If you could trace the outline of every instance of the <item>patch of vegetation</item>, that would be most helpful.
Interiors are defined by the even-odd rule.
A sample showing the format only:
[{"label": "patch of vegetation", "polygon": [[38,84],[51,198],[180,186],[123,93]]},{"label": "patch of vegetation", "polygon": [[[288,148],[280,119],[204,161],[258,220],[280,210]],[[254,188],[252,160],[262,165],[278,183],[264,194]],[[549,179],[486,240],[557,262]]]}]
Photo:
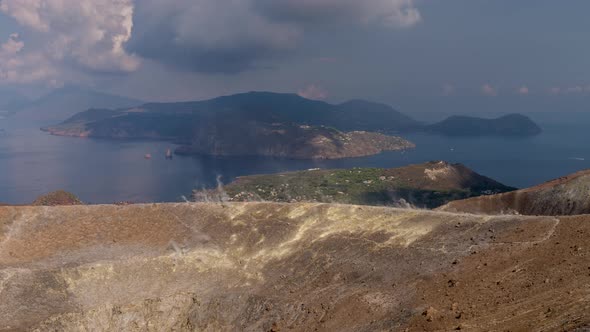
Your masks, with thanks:
[{"label": "patch of vegetation", "polygon": [[[415,165],[397,169],[359,168],[335,170],[310,170],[300,172],[242,177],[224,188],[225,192],[231,201],[240,201],[261,200],[279,202],[322,202],[363,205],[394,206],[413,206],[423,208],[434,208],[445,204],[450,201],[488,194],[509,191],[513,189],[477,174],[462,166],[450,166],[447,164],[429,163],[421,165]],[[434,167],[452,167],[448,176],[432,179],[424,171]]]}]

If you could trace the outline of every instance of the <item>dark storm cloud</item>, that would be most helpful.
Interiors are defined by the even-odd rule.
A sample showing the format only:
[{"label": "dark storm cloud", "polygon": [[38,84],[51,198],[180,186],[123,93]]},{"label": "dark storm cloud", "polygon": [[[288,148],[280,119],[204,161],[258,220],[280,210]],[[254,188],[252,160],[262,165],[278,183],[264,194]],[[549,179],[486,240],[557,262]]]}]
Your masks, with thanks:
[{"label": "dark storm cloud", "polygon": [[420,14],[413,6],[413,0],[272,0],[232,0],[228,1],[206,0],[193,1],[185,0],[160,1],[156,0],[144,0],[135,2],[134,27],[132,37],[126,48],[130,52],[160,62],[197,72],[212,73],[236,73],[258,66],[261,61],[278,58],[295,49],[308,30],[319,29],[320,23],[370,24],[375,23],[390,27],[408,27],[420,21]]},{"label": "dark storm cloud", "polygon": [[228,1],[202,0],[198,1],[178,0],[166,1],[146,0],[136,2],[133,35],[127,46],[128,50],[146,58],[198,72],[215,73],[234,73],[248,69],[257,61],[275,57],[285,53],[294,48],[300,36],[300,30],[291,24],[270,21],[252,9],[249,1],[240,0]]}]

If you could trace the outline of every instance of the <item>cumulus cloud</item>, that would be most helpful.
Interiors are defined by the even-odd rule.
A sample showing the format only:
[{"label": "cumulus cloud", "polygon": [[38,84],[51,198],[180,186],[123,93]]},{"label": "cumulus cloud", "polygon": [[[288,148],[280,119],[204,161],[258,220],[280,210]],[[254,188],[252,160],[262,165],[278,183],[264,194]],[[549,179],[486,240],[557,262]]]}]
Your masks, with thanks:
[{"label": "cumulus cloud", "polygon": [[497,96],[498,94],[497,89],[491,85],[489,84],[485,84],[481,87],[481,91],[484,95],[489,96]]},{"label": "cumulus cloud", "polygon": [[325,23],[336,24],[376,24],[387,27],[407,27],[415,24],[421,19],[419,11],[414,7],[414,0],[223,0],[143,0],[136,2],[136,12],[133,36],[129,44],[129,49],[147,58],[199,72],[221,73],[233,73],[257,67],[262,62],[288,53],[295,49],[306,34],[318,29]]},{"label": "cumulus cloud", "polygon": [[48,55],[57,60],[72,60],[79,65],[98,71],[131,71],[136,69],[139,63],[137,58],[127,53],[124,49],[124,45],[131,36],[133,24],[133,0],[2,0],[0,7],[1,11],[17,20],[20,24],[37,32],[46,41],[45,50]]},{"label": "cumulus cloud", "polygon": [[[127,72],[134,71],[139,66],[139,59],[125,50],[124,45],[131,37],[133,22],[133,0],[0,0],[0,11],[13,18],[23,27],[28,29],[28,35],[36,41],[28,45],[32,46],[14,61],[21,63],[17,66],[21,70],[32,66],[36,67],[44,63],[55,69],[63,65],[75,66],[85,70],[101,72]],[[16,44],[19,35],[13,35],[3,47],[22,50],[24,44]],[[53,69],[47,68],[43,71],[48,73]],[[35,60],[39,63],[29,63]]]},{"label": "cumulus cloud", "polygon": [[529,88],[527,86],[523,86],[517,89],[517,93],[521,95],[528,95],[530,92]]},{"label": "cumulus cloud", "polygon": [[55,74],[55,70],[50,66],[42,55],[34,53],[30,54],[21,54],[26,44],[19,39],[19,35],[14,33],[9,36],[8,40],[0,45],[0,83],[33,83],[38,81],[45,80]]},{"label": "cumulus cloud", "polygon": [[24,46],[24,42],[23,42],[19,40],[19,35],[16,33],[12,33],[9,37],[8,41],[7,41],[1,45],[0,49],[1,49],[2,54],[13,55],[21,51]]},{"label": "cumulus cloud", "polygon": [[143,0],[137,2],[134,32],[129,48],[145,57],[173,65],[201,72],[238,72],[249,68],[255,60],[268,58],[292,50],[301,33],[297,28],[290,24],[278,22],[271,22],[252,10],[250,0],[230,0],[226,1],[208,0],[195,1],[191,0]]},{"label": "cumulus cloud", "polygon": [[[0,13],[11,17],[25,29],[22,41],[17,34],[10,37],[2,46],[2,60],[11,61],[11,65],[3,65],[3,77],[23,75],[42,80],[60,80],[66,71],[90,75],[97,73],[130,73],[139,68],[142,58],[196,72],[215,73],[235,73],[258,67],[267,67],[269,61],[292,53],[306,36],[318,32],[327,25],[346,27],[368,25],[384,28],[404,28],[417,24],[422,18],[413,0],[165,0],[0,0]],[[25,75],[34,71],[37,75]]]},{"label": "cumulus cloud", "polygon": [[328,96],[328,94],[326,90],[314,84],[310,84],[304,88],[300,90],[299,89],[298,95],[304,98],[315,100],[325,100]]}]

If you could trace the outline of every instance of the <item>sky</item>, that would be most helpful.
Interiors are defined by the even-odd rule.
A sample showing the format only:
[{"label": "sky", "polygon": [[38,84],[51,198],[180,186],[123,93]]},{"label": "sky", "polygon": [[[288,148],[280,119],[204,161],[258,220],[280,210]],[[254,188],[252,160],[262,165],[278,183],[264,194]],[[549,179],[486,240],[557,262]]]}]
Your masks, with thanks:
[{"label": "sky", "polygon": [[427,111],[443,107],[471,111],[528,107],[554,107],[569,103],[573,109],[581,110],[590,91],[590,45],[588,41],[590,0],[224,0],[0,0],[0,88],[36,95],[67,85],[77,85],[150,101],[168,101],[201,99],[240,92],[258,90],[298,93],[305,97],[336,102],[357,98],[386,102],[400,108]]}]

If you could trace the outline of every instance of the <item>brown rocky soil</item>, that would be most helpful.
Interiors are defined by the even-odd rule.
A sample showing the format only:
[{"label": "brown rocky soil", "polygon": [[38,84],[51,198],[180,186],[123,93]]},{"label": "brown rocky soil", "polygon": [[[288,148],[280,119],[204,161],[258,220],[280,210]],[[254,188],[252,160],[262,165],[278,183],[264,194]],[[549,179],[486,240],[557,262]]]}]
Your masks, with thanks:
[{"label": "brown rocky soil", "polygon": [[525,189],[497,195],[479,197],[452,202],[440,208],[440,210],[452,212],[461,212],[485,214],[512,214],[535,215],[550,215],[548,216],[590,214],[590,170],[586,170],[533,187]]},{"label": "brown rocky soil", "polygon": [[562,217],[484,216],[413,210],[321,204],[240,203],[222,204],[190,204],[186,203],[115,206],[33,207],[0,207],[0,330],[77,331],[220,331],[448,331],[458,329],[469,331],[575,331],[590,327],[590,216]]},{"label": "brown rocky soil", "polygon": [[84,203],[74,195],[68,192],[61,190],[53,192],[41,196],[36,199],[31,205],[38,206],[50,206],[71,205],[81,205]]}]

